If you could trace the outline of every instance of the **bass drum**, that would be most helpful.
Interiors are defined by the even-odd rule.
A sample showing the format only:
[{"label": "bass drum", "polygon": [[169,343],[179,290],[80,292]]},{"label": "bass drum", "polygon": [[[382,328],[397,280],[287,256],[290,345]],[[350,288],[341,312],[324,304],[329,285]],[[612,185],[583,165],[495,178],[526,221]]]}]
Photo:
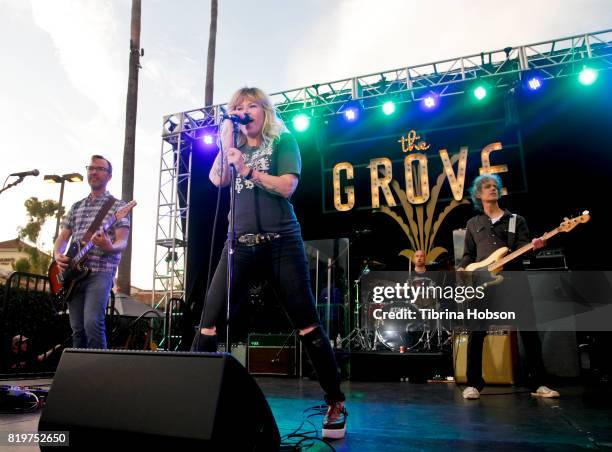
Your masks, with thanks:
[{"label": "bass drum", "polygon": [[414,276],[406,281],[409,286],[418,290],[419,296],[415,300],[414,304],[419,309],[436,309],[437,301],[432,291],[427,290],[436,286],[431,278],[419,276]]},{"label": "bass drum", "polygon": [[367,316],[366,329],[374,336],[374,349],[400,351],[401,346],[408,350],[414,347],[424,332],[425,326],[417,307],[414,304],[405,302],[394,302],[390,303],[369,303],[364,311],[367,312]]}]

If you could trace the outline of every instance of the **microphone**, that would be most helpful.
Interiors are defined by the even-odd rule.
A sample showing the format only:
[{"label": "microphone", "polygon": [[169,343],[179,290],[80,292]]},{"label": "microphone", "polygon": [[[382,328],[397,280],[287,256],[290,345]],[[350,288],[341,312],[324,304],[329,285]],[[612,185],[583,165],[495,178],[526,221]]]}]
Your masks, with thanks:
[{"label": "microphone", "polygon": [[246,113],[242,116],[234,114],[228,114],[225,108],[226,107],[220,107],[221,115],[223,120],[228,119],[235,123],[242,124],[240,125],[245,125],[253,121],[253,119]]},{"label": "microphone", "polygon": [[38,176],[39,174],[39,170],[35,169],[31,171],[19,172],[10,174],[9,177],[12,176],[14,176],[22,178],[28,176]]},{"label": "microphone", "polygon": [[234,114],[224,114],[222,115],[223,119],[229,119],[233,122],[238,124],[245,125],[253,121],[253,120],[249,115],[245,113],[242,117],[238,115]]}]

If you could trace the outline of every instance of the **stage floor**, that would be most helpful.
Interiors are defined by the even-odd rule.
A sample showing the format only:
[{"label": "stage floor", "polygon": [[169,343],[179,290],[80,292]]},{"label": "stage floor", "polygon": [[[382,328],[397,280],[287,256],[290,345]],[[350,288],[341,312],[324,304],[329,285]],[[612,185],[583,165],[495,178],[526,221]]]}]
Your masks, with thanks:
[{"label": "stage floor", "polygon": [[[378,451],[447,450],[491,451],[542,450],[563,451],[612,449],[612,387],[587,388],[578,386],[556,386],[563,396],[557,400],[531,398],[525,388],[488,387],[479,401],[465,401],[454,384],[434,383],[430,384],[353,382],[346,382],[342,385],[347,395],[348,421],[348,434],[346,438],[332,443],[337,451]],[[282,436],[288,434],[300,426],[303,411],[322,403],[320,389],[316,381],[258,376],[257,381],[265,394],[276,418]],[[25,414],[0,414],[0,433],[36,431],[40,412]],[[52,380],[18,380],[0,384],[33,385],[51,384]],[[315,451],[330,450],[324,443],[316,443],[302,450]],[[319,436],[322,415],[309,418],[316,425]],[[0,445],[0,450],[39,450],[31,447],[11,448]],[[302,429],[303,433],[313,429],[307,425]]]}]

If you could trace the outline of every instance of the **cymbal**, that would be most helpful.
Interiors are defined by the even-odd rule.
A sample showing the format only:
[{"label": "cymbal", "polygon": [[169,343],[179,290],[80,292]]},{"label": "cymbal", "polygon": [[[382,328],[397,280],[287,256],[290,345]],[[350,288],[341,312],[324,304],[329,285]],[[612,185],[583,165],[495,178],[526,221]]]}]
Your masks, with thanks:
[{"label": "cymbal", "polygon": [[384,263],[370,258],[363,259],[363,263],[369,267],[374,270],[381,270],[385,268],[386,266]]}]

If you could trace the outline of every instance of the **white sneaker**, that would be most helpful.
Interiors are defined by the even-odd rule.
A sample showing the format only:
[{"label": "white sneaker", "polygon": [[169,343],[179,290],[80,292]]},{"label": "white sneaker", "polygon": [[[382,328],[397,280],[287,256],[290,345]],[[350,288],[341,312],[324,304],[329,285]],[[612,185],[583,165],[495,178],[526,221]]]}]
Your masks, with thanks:
[{"label": "white sneaker", "polygon": [[475,400],[480,398],[480,392],[474,387],[468,387],[464,389],[463,394],[462,394],[464,399],[469,400]]},{"label": "white sneaker", "polygon": [[535,397],[552,398],[559,398],[560,396],[559,392],[551,389],[546,386],[540,386],[535,393],[531,393],[531,395]]},{"label": "white sneaker", "polygon": [[325,415],[323,423],[322,436],[327,439],[341,439],[345,437],[346,431],[346,419],[348,414],[343,402],[335,402],[328,406],[327,414]]}]

